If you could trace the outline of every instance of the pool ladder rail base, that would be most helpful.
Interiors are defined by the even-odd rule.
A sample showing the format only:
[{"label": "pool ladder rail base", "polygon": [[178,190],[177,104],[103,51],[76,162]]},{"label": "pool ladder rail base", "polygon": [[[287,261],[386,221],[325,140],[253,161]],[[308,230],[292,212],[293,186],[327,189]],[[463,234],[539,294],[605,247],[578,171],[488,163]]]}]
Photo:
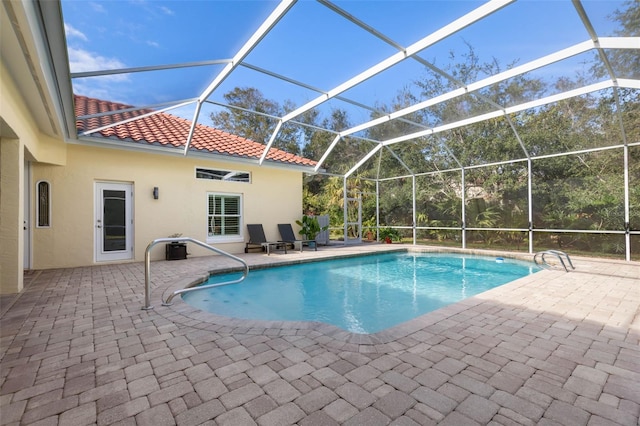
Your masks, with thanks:
[{"label": "pool ladder rail base", "polygon": [[249,266],[244,260],[229,253],[200,241],[189,237],[181,237],[177,238],[160,238],[152,241],[147,247],[145,251],[145,301],[142,310],[149,310],[155,308],[151,305],[150,298],[150,251],[155,245],[161,243],[184,242],[190,242],[241,263],[243,267],[243,274],[239,279],[215,284],[193,286],[175,291],[166,298],[162,303],[163,306],[172,306],[171,301],[175,296],[189,292],[201,290],[226,285],[240,283],[246,278],[249,272]]},{"label": "pool ladder rail base", "polygon": [[557,259],[567,273],[569,270],[566,263],[568,263],[572,270],[576,270],[568,254],[562,251],[554,250],[546,250],[544,251],[540,251],[535,254],[533,259],[535,264],[548,269],[551,269],[554,265],[548,263],[545,257],[547,255],[552,256]]}]

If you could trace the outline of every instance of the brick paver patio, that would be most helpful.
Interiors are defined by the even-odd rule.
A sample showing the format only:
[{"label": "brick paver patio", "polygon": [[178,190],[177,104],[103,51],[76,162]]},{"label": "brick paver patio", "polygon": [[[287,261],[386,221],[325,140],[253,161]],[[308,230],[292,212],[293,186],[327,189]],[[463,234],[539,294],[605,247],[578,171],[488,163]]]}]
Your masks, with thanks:
[{"label": "brick paver patio", "polygon": [[[137,263],[39,271],[25,276],[26,289],[17,297],[2,297],[1,315],[0,424],[73,425],[291,425],[513,425],[638,425],[640,402],[640,264],[575,258],[576,271],[546,270],[431,313],[384,332],[371,335],[356,335],[323,324],[246,321],[219,317],[193,309],[177,298],[171,307],[160,306],[160,297],[204,275],[206,271],[231,265],[218,257],[152,263],[152,310],[143,310],[144,265]],[[317,252],[241,256],[251,265],[316,258],[369,250],[385,250],[393,246],[370,245],[362,247],[322,248]]]}]

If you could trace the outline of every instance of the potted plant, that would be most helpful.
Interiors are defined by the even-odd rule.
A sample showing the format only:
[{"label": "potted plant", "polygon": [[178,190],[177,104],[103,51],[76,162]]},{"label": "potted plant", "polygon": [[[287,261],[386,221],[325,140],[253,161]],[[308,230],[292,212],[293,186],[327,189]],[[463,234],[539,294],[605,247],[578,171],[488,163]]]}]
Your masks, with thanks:
[{"label": "potted plant", "polygon": [[365,237],[366,241],[374,241],[375,239],[376,234],[374,228],[376,227],[375,218],[371,218],[368,220],[364,221],[362,225],[363,225],[364,230],[363,235]]},{"label": "potted plant", "polygon": [[366,228],[364,234],[366,241],[373,241],[375,236],[375,234],[372,229],[370,229]]},{"label": "potted plant", "polygon": [[315,216],[303,215],[302,220],[296,220],[296,224],[300,226],[299,234],[303,236],[305,240],[315,241],[316,238],[319,233],[328,229],[328,226],[320,227],[318,220]]},{"label": "potted plant", "polygon": [[389,244],[396,240],[396,241],[400,239],[400,235],[398,230],[388,227],[379,230],[379,237],[381,241],[385,241],[385,243]]}]

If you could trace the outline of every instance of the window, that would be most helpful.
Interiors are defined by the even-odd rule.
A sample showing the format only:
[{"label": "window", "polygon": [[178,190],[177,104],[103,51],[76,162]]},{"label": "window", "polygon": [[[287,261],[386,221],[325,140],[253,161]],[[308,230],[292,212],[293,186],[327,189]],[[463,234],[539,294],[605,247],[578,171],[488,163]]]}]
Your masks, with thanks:
[{"label": "window", "polygon": [[240,195],[234,194],[230,194],[208,193],[208,239],[218,241],[243,241],[243,236],[241,232],[242,228],[242,218],[241,214],[242,208],[242,199]]},{"label": "window", "polygon": [[201,179],[217,180],[221,181],[234,182],[239,182],[250,183],[250,173],[243,171],[237,171],[217,169],[212,169],[196,168],[196,178]]},{"label": "window", "polygon": [[50,190],[50,186],[49,182],[45,181],[39,181],[36,186],[37,188],[37,195],[36,210],[37,220],[36,218],[37,227],[51,227],[51,209]]}]

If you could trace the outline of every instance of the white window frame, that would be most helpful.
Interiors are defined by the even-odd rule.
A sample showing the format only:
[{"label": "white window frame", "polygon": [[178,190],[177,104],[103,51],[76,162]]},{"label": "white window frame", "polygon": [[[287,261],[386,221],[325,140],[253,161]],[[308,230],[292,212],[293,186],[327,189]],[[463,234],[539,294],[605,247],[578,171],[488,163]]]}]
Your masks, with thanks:
[{"label": "white window frame", "polygon": [[[239,170],[232,170],[219,168],[201,167],[195,167],[195,175],[196,179],[203,180],[209,180],[219,182],[224,182],[241,183],[250,184],[252,177],[251,172]],[[198,177],[198,171],[205,172],[209,171],[214,172],[224,173],[226,175],[218,179],[210,179]],[[234,177],[239,174],[244,174],[248,175],[248,180],[235,180]],[[212,176],[219,176],[215,173],[212,173]]]},{"label": "white window frame", "polygon": [[[229,243],[244,242],[244,235],[243,194],[239,193],[211,192],[207,192],[205,210],[206,208],[206,236],[207,234],[206,243]],[[209,201],[211,196],[216,197],[216,196],[229,197],[236,197],[239,199],[238,214],[239,219],[238,228],[238,235],[210,235],[209,230],[212,217],[209,211]]]},{"label": "white window frame", "polygon": [[[36,192],[35,196],[36,200],[36,216],[35,220],[36,228],[50,228],[52,225],[52,215],[51,217],[52,209],[52,186],[50,182],[46,180],[40,180],[36,182]],[[43,183],[47,184],[48,190],[47,209],[49,210],[46,212],[48,219],[48,225],[40,225],[41,214],[40,189],[40,185]]]}]

